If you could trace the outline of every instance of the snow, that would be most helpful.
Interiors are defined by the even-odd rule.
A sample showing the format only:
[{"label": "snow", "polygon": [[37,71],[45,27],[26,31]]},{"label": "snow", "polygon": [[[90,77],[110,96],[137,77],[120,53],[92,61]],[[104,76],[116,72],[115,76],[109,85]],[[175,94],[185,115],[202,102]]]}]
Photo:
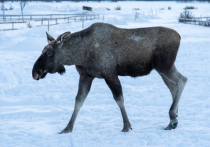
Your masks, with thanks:
[{"label": "snow", "polygon": [[[171,95],[161,78],[156,71],[152,71],[150,75],[138,78],[124,77],[120,77],[123,89],[125,100],[125,105],[133,130],[127,133],[122,133],[121,130],[123,126],[122,119],[119,108],[113,99],[110,91],[108,87],[102,79],[94,79],[90,92],[77,118],[73,132],[61,135],[57,133],[64,129],[70,118],[73,110],[78,86],[78,81],[79,77],[74,66],[66,66],[66,73],[62,76],[55,74],[48,74],[46,78],[42,80],[36,81],[32,79],[31,72],[34,63],[41,53],[43,48],[47,43],[46,36],[47,26],[27,28],[24,24],[19,30],[11,31],[0,31],[0,118],[0,137],[1,147],[20,147],[24,146],[31,147],[58,147],[88,147],[92,146],[97,147],[124,147],[128,146],[137,147],[141,146],[174,147],[206,147],[210,146],[210,93],[209,89],[210,85],[210,70],[209,66],[210,58],[210,29],[207,27],[188,24],[178,23],[177,19],[185,6],[194,6],[199,9],[192,10],[195,16],[209,16],[210,8],[210,3],[144,2],[119,2],[115,3],[105,2],[87,2],[75,3],[71,2],[51,3],[31,2],[25,7],[24,14],[51,13],[64,13],[63,10],[69,12],[68,6],[73,10],[78,10],[79,13],[85,13],[80,9],[84,5],[93,7],[93,13],[104,15],[104,21],[102,18],[85,22],[85,28],[96,22],[101,22],[110,23],[118,27],[125,28],[132,28],[158,26],[165,26],[176,30],[181,36],[181,43],[175,64],[178,70],[189,79],[182,94],[179,106],[179,123],[177,129],[169,131],[162,130],[169,124],[168,110],[171,104]],[[76,32],[82,29],[82,22],[73,22],[69,24],[63,24],[51,26],[49,33],[55,37],[66,31]],[[14,10],[5,14],[20,14],[18,3],[10,3],[14,6]],[[132,9],[137,7],[139,7],[140,18],[135,21],[135,11]],[[118,5],[122,7],[121,11],[114,10]],[[167,6],[171,6],[172,10],[167,10]],[[164,6],[165,10],[158,11]],[[151,16],[151,9],[153,9],[153,16]],[[112,9],[107,12],[106,8]],[[9,6],[9,1],[5,6]]]}]

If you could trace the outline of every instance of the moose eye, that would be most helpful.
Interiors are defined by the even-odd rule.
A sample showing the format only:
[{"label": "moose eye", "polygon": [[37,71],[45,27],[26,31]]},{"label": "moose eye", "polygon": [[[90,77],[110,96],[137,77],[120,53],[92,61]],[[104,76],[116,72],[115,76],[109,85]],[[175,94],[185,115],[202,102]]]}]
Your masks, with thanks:
[{"label": "moose eye", "polygon": [[47,56],[50,57],[53,55],[53,52],[50,50],[49,49],[46,53]]}]

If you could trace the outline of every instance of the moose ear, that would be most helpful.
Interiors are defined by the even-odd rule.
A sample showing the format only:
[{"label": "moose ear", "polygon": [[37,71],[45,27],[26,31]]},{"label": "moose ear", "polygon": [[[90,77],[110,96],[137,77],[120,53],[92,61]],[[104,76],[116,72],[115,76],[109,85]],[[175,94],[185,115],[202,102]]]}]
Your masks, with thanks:
[{"label": "moose ear", "polygon": [[71,35],[71,32],[69,31],[67,32],[66,32],[62,34],[56,39],[57,43],[60,43],[58,44],[63,43],[69,40]]},{"label": "moose ear", "polygon": [[53,37],[46,32],[47,38],[48,43],[49,43],[54,40],[55,40]]}]

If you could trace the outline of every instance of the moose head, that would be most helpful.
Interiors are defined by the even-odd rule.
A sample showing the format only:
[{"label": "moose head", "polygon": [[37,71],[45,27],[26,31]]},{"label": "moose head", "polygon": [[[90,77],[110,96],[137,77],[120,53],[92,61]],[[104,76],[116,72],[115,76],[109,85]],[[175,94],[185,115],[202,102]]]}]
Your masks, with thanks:
[{"label": "moose head", "polygon": [[42,52],[42,53],[35,63],[32,70],[32,76],[34,80],[44,79],[48,72],[52,74],[57,72],[62,75],[64,72],[65,74],[65,70],[62,59],[63,59],[63,54],[64,54],[62,50],[64,43],[66,43],[70,38],[71,34],[70,32],[66,32],[60,35],[56,40],[50,35],[46,32],[47,36],[48,45],[45,46]]}]

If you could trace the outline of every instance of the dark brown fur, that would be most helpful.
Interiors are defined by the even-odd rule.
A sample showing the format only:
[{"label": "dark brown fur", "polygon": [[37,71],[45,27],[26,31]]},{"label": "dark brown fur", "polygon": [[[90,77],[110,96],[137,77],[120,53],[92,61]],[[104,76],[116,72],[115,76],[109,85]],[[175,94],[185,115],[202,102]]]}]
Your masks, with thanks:
[{"label": "dark brown fur", "polygon": [[57,72],[61,74],[65,71],[64,65],[76,65],[76,68],[80,75],[80,78],[78,92],[76,98],[75,108],[70,121],[65,129],[61,133],[72,132],[74,124],[79,111],[87,96],[94,78],[104,78],[107,84],[111,90],[116,101],[121,111],[124,125],[122,132],[127,132],[132,128],[128,118],[124,105],[124,101],[121,84],[117,76],[128,76],[135,77],[149,74],[153,68],[157,70],[172,93],[173,102],[169,112],[170,118],[170,122],[166,130],[175,129],[178,123],[176,116],[178,112],[178,103],[185,84],[187,82],[187,78],[180,74],[174,65],[180,42],[180,37],[178,33],[172,29],[161,27],[156,27],[132,29],[121,29],[109,24],[97,23],[92,25],[88,28],[79,32],[71,34],[69,31],[59,36],[56,40],[47,33],[47,38],[50,43],[46,46],[41,55],[35,63],[32,71],[32,75],[35,80],[46,77],[47,73],[53,73]]},{"label": "dark brown fur", "polygon": [[[174,64],[179,46],[180,42],[180,38],[178,33],[174,30],[162,27],[141,28],[137,29],[120,29],[111,25],[98,23],[82,31],[75,33],[71,35],[69,45],[65,48],[80,50],[84,50],[86,56],[78,57],[82,60],[87,64],[80,65],[79,64],[77,68],[81,74],[86,74],[90,76],[102,77],[106,76],[102,73],[112,72],[109,70],[116,70],[117,75],[126,76],[130,76],[135,77],[149,74],[152,69],[156,69],[161,72],[170,69]],[[97,75],[91,74],[92,68],[98,69]],[[96,47],[96,44],[99,44],[99,47]],[[85,69],[89,71],[84,72]]]}]

